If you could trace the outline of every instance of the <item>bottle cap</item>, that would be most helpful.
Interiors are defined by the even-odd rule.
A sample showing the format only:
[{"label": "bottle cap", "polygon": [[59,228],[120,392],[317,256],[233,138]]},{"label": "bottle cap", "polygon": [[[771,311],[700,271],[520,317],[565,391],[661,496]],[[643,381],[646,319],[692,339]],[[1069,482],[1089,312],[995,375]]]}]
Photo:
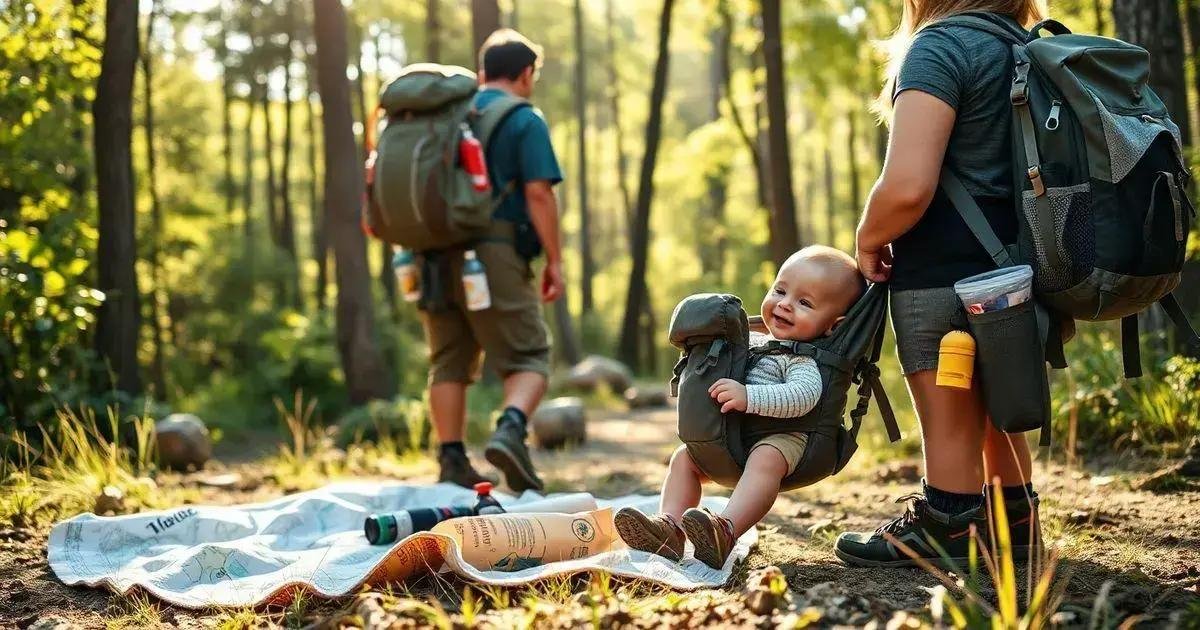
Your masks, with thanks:
[{"label": "bottle cap", "polygon": [[470,260],[475,260],[477,257],[475,250],[471,249],[465,251],[464,255],[465,259]]},{"label": "bottle cap", "polygon": [[974,354],[976,349],[976,343],[973,337],[967,332],[955,330],[948,333],[943,337],[940,343],[941,350],[958,351],[964,354]]},{"label": "bottle cap", "polygon": [[477,482],[479,483],[474,484],[474,489],[479,496],[490,496],[490,494],[493,489],[493,484],[487,481]]}]

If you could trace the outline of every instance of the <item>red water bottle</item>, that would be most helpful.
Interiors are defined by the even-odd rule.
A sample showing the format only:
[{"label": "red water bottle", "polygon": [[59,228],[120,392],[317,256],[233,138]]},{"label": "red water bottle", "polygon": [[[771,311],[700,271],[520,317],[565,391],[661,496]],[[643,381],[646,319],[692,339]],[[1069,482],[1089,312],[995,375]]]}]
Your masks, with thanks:
[{"label": "red water bottle", "polygon": [[461,137],[459,147],[461,164],[463,169],[471,178],[473,188],[478,192],[484,192],[490,188],[482,144],[476,138],[467,124],[463,123],[461,127]]}]

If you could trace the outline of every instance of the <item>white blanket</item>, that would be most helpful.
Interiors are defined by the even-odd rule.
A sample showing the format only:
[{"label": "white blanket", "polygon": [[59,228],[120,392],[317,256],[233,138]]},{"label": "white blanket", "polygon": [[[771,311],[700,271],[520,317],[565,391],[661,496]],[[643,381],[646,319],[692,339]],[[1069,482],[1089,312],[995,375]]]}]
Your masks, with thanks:
[{"label": "white blanket", "polygon": [[[165,601],[187,608],[286,604],[302,589],[323,598],[353,594],[361,585],[398,581],[423,571],[451,571],[464,578],[487,584],[516,585],[559,574],[596,570],[655,581],[676,589],[719,587],[728,581],[735,563],[745,557],[758,538],[754,528],[741,537],[723,569],[714,571],[688,554],[682,564],[625,547],[618,539],[611,550],[597,555],[533,567],[511,573],[479,570],[465,563],[453,541],[443,536],[419,532],[391,546],[370,546],[363,533],[363,521],[368,514],[418,507],[474,504],[475,492],[450,484],[417,486],[395,483],[342,483],[260,504],[236,506],[187,506],[179,509],[115,517],[82,514],[54,525],[48,542],[48,562],[58,578],[68,585],[105,586],[121,594],[138,587]],[[629,505],[653,512],[659,497],[634,495],[598,503],[617,508]],[[508,505],[543,498],[529,491],[516,499],[496,492],[497,499]],[[722,509],[726,500],[712,497],[703,503],[711,509]]]}]

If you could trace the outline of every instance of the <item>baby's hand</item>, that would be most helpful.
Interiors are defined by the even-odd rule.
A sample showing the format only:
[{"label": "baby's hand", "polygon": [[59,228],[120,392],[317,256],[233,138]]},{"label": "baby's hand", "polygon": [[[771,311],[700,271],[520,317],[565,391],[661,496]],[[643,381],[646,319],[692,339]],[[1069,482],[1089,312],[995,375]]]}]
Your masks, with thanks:
[{"label": "baby's hand", "polygon": [[735,410],[744,412],[747,408],[747,391],[745,385],[728,378],[717,380],[710,388],[709,395],[718,402],[722,404],[721,409],[722,414]]}]

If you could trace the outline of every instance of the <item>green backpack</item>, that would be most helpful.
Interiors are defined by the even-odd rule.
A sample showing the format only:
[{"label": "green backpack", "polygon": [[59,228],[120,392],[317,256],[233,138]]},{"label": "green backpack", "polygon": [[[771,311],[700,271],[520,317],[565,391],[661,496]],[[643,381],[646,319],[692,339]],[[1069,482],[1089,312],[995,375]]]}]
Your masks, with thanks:
[{"label": "green backpack", "polygon": [[990,33],[1011,46],[1014,66],[1010,94],[1013,116],[1014,170],[1019,236],[1017,244],[1002,244],[957,176],[944,168],[940,185],[973,233],[1000,268],[1026,262],[1035,269],[1034,288],[1039,302],[1050,311],[1053,333],[1048,335],[1047,358],[1054,367],[1066,367],[1061,342],[1074,319],[1093,321],[1122,319],[1123,353],[1127,378],[1141,375],[1137,315],[1158,302],[1188,341],[1200,341],[1171,292],[1179,285],[1195,210],[1185,191],[1191,176],[1183,156],[1181,134],[1162,101],[1147,84],[1151,59],[1145,49],[1111,38],[1074,34],[1056,20],[1045,20],[1027,32],[988,18],[988,14],[965,14],[944,19],[927,28],[955,25]]},{"label": "green backpack", "polygon": [[[810,485],[839,472],[857,450],[857,436],[873,394],[892,442],[901,437],[882,385],[878,366],[887,318],[887,285],[874,284],[846,314],[846,319],[830,335],[808,342],[770,340],[766,345],[751,348],[749,340],[750,322],[739,298],[726,294],[697,294],[684,299],[673,311],[669,333],[670,342],[682,351],[671,382],[672,394],[678,398],[678,435],[701,471],[714,482],[732,488],[740,477],[752,446],[766,435],[790,432],[811,432],[807,448],[795,471],[780,484],[784,491]],[[725,377],[744,383],[747,374],[763,356],[786,352],[814,358],[822,378],[822,393],[815,407],[803,417],[788,419],[758,416],[741,412],[723,413],[707,391],[714,382]],[[856,384],[858,399],[850,413],[850,426],[844,420],[851,386]]]},{"label": "green backpack", "polygon": [[509,94],[495,99],[482,111],[473,110],[472,102],[477,90],[476,75],[463,67],[423,63],[409,65],[381,92],[379,106],[386,118],[378,136],[373,175],[368,177],[364,222],[368,230],[379,239],[419,252],[434,251],[465,244],[483,235],[491,224],[493,210],[513,185],[498,195],[491,190],[477,191],[460,163],[458,151],[462,125],[467,124],[486,150],[490,137],[508,115],[529,102]]}]

